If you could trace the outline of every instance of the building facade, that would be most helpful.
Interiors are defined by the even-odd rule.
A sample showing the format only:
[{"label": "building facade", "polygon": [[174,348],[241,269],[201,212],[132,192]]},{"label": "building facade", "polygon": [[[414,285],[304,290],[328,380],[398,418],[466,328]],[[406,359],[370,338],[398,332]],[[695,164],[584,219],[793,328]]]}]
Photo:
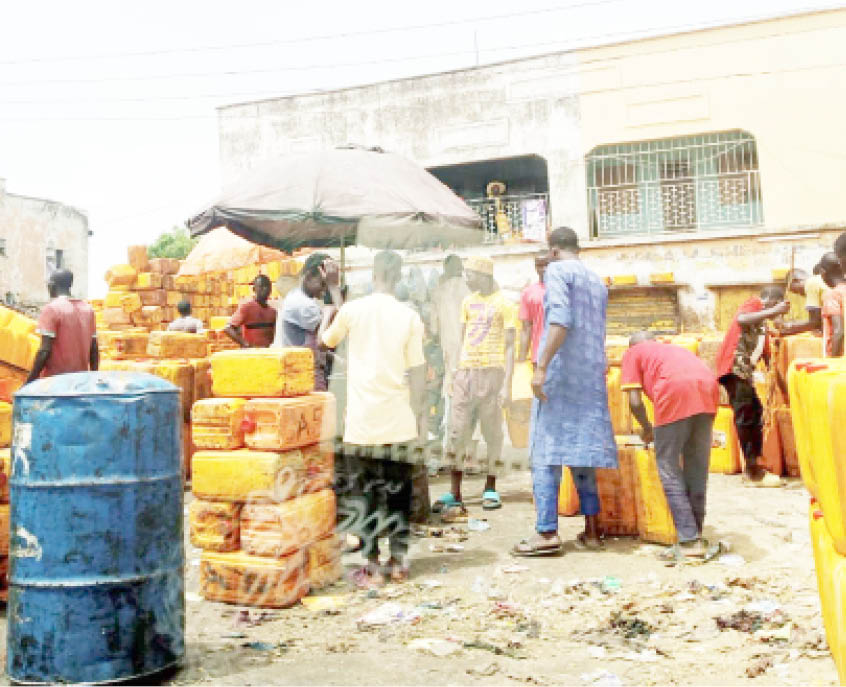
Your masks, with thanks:
[{"label": "building facade", "polygon": [[[837,115],[846,103],[846,66],[841,47],[846,41],[846,9],[808,13],[541,56],[482,67],[339,90],[229,106],[219,111],[220,149],[223,179],[230,179],[263,158],[287,152],[352,143],[382,146],[422,163],[484,216],[492,242],[542,238],[544,227],[571,225],[583,238],[584,259],[603,275],[636,274],[640,289],[650,289],[650,274],[672,271],[675,276],[676,329],[723,327],[721,308],[727,288],[751,290],[773,279],[773,270],[794,264],[809,271],[843,228],[846,214],[839,197],[840,168],[846,149]],[[489,247],[503,265],[519,260],[518,281],[528,274],[532,249],[517,242],[505,249]]]},{"label": "building facade", "polygon": [[54,201],[12,194],[6,191],[5,180],[0,179],[0,301],[18,306],[36,306],[48,301],[47,280],[51,271],[58,268],[70,269],[74,275],[73,295],[86,297],[88,288],[88,246],[89,230],[87,216],[80,210]]}]

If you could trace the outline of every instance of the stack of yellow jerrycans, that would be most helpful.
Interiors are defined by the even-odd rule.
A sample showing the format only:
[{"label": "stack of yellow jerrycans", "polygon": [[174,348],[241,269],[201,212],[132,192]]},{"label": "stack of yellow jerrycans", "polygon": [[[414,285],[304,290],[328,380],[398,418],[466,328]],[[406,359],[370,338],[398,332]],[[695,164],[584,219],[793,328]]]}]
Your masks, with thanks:
[{"label": "stack of yellow jerrycans", "polygon": [[809,519],[823,617],[828,643],[842,683],[846,681],[846,460],[846,436],[836,428],[846,415],[846,358],[793,361],[788,372],[788,385],[796,445],[802,479],[811,495]]},{"label": "stack of yellow jerrycans", "polygon": [[205,599],[263,607],[288,607],[310,592],[335,581],[341,576],[340,545],[335,535],[336,507],[333,482],[333,452],[329,440],[334,439],[335,401],[330,393],[313,392],[313,357],[308,348],[224,350],[211,356],[214,397],[196,402],[192,410],[192,436],[194,445],[192,490],[195,498],[189,509],[191,542],[204,550],[200,568],[200,593]]}]

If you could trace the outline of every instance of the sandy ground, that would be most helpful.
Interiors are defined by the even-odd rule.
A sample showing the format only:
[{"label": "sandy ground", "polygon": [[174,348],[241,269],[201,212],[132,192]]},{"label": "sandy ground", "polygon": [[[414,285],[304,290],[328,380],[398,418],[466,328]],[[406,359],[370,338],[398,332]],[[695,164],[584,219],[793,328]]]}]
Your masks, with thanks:
[{"label": "sandy ground", "polygon": [[[188,546],[187,585],[188,654],[182,669],[170,679],[171,684],[492,685],[497,684],[568,685],[669,684],[837,684],[837,674],[825,644],[807,523],[808,496],[798,482],[780,490],[743,487],[739,476],[711,475],[706,536],[730,542],[733,554],[703,565],[666,566],[656,558],[657,548],[631,539],[610,540],[606,552],[580,552],[569,543],[563,556],[555,558],[514,559],[507,553],[514,542],[531,533],[534,523],[529,474],[521,471],[500,480],[505,507],[490,514],[470,499],[470,517],[487,518],[489,531],[469,533],[460,553],[433,553],[434,538],[414,539],[411,582],[369,593],[354,590],[344,581],[323,592],[340,607],[329,611],[309,610],[301,605],[282,611],[249,610],[254,626],[235,621],[242,607],[206,602],[197,597],[199,551]],[[365,627],[359,619],[389,603],[409,620]],[[715,617],[729,618],[746,607],[752,631],[719,628]],[[561,518],[561,536],[570,542],[580,530],[581,518]],[[481,494],[482,478],[467,478],[466,497]],[[434,649],[447,655],[434,655],[416,647],[418,639],[435,639]],[[352,554],[343,561],[350,571],[363,561]],[[432,483],[433,495],[445,491],[445,477]]]}]

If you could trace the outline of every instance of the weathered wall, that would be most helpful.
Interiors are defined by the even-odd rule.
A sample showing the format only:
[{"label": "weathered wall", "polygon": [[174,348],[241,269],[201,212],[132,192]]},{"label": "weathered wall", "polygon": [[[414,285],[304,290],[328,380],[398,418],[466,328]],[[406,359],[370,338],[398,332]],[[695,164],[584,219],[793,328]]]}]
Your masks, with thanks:
[{"label": "weathered wall", "polygon": [[[803,230],[791,234],[759,232],[729,239],[721,235],[687,235],[674,241],[654,242],[645,237],[639,240],[590,242],[584,245],[581,257],[589,267],[604,277],[627,274],[637,274],[639,284],[649,284],[649,275],[659,272],[673,272],[677,283],[684,286],[678,291],[683,329],[690,331],[702,331],[716,328],[715,314],[717,295],[716,285],[772,283],[774,269],[788,269],[793,256],[794,266],[810,272],[824,252],[831,249],[836,238],[846,227],[829,227],[816,230]],[[522,288],[536,278],[533,261],[539,246],[490,246],[455,252],[463,257],[473,253],[486,253],[494,259],[496,279],[510,298],[516,300]],[[361,287],[371,280],[372,252],[362,249],[353,249],[348,259],[348,280],[353,287]],[[443,253],[412,253],[405,256],[405,266],[418,265],[427,273],[432,269],[442,270]]]},{"label": "weathered wall", "polygon": [[[427,167],[538,153],[547,160],[553,223],[583,227],[586,222],[585,194],[578,102],[578,71],[573,54],[558,54],[519,62],[396,81],[319,94],[289,97],[221,108],[219,115],[219,137],[222,173],[224,183],[262,159],[283,153],[347,144],[375,145],[404,155]],[[557,79],[554,93],[536,83],[535,74],[552,69],[567,76]]]},{"label": "weathered wall", "polygon": [[[230,106],[220,109],[220,148],[223,179],[230,179],[262,158],[285,152],[351,142],[384,146],[428,166],[535,153],[548,160],[552,225],[570,224],[584,239],[584,260],[602,275],[637,273],[644,284],[651,272],[672,271],[684,286],[679,295],[685,326],[695,330],[714,326],[715,296],[709,284],[769,281],[774,268],[788,267],[792,248],[796,248],[796,265],[809,271],[846,223],[840,186],[846,142],[837,113],[846,110],[846,67],[841,50],[846,41],[846,8],[654,38],[325,93]],[[762,227],[729,227],[720,232],[681,233],[588,241],[585,157],[596,145],[639,141],[739,129],[756,137],[764,207]],[[532,276],[531,248],[486,246],[475,250],[495,255],[498,280],[513,294]],[[408,259],[434,266],[442,256],[415,254]],[[353,264],[352,280],[360,278]]]},{"label": "weathered wall", "polygon": [[46,284],[48,278],[46,256],[48,247],[62,250],[64,265],[74,273],[73,294],[82,297],[87,296],[88,284],[88,220],[83,212],[55,201],[33,198],[6,193],[4,181],[0,178],[0,237],[6,241],[6,257],[0,257],[0,301],[5,299],[7,293],[12,293],[18,302],[43,303],[48,299]]}]

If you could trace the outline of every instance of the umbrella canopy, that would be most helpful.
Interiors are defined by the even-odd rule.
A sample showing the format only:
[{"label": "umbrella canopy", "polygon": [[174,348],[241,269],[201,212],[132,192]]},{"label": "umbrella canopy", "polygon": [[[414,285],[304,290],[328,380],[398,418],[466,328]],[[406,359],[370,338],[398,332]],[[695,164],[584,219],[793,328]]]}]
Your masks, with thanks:
[{"label": "umbrella canopy", "polygon": [[423,168],[398,155],[375,149],[346,147],[275,158],[261,164],[224,188],[218,200],[187,223],[194,237],[221,225],[251,241],[289,251],[300,246],[335,246],[359,244],[375,248],[408,248],[432,245],[470,245],[482,242],[484,236],[480,217],[446,186]]},{"label": "umbrella canopy", "polygon": [[252,264],[259,264],[284,258],[285,254],[280,251],[253,243],[234,234],[224,227],[218,227],[202,237],[183,262],[178,275],[195,275],[209,272],[229,270]]}]

